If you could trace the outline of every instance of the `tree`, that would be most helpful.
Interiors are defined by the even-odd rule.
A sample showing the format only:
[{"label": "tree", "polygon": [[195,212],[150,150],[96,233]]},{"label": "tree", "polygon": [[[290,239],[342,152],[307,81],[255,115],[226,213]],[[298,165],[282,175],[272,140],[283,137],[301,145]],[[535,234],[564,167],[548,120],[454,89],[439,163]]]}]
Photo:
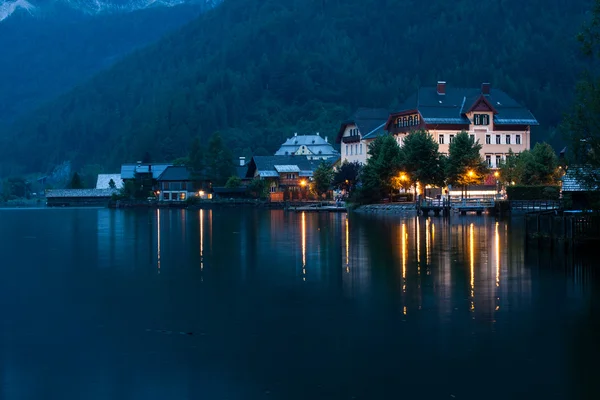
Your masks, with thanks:
[{"label": "tree", "polygon": [[585,168],[586,172],[580,178],[586,180],[588,184],[594,186],[600,183],[600,141],[600,74],[597,67],[600,62],[600,0],[595,0],[590,21],[585,24],[578,36],[582,52],[587,59],[588,65],[575,89],[575,101],[570,112],[566,116],[561,126],[563,134],[569,142],[571,163],[589,167]]},{"label": "tree", "polygon": [[69,188],[74,189],[81,189],[83,188],[83,184],[81,179],[78,173],[76,171],[73,175],[69,185]]},{"label": "tree", "polygon": [[499,171],[499,180],[505,185],[509,185],[513,183],[520,183],[520,174],[518,168],[518,160],[519,154],[514,153],[510,147],[507,155],[505,160],[500,164]]},{"label": "tree", "polygon": [[520,153],[516,161],[516,165],[517,179],[514,180],[522,185],[557,185],[559,180],[558,167],[558,158],[550,145],[546,143],[536,143],[532,151],[527,150]]},{"label": "tree", "polygon": [[268,189],[269,185],[268,181],[256,178],[251,181],[248,185],[248,189],[249,191],[254,197],[259,198],[263,198],[267,197],[268,193]]},{"label": "tree", "polygon": [[474,142],[466,131],[462,131],[455,136],[453,141],[449,144],[449,155],[445,167],[448,183],[461,186],[466,188],[467,186],[481,183],[485,174],[489,171],[488,167],[480,155],[481,145],[478,141]]},{"label": "tree", "polygon": [[438,144],[430,134],[424,130],[419,130],[410,133],[406,136],[400,149],[400,169],[407,174],[416,187],[416,182],[420,183],[424,187],[429,184],[436,185],[443,185],[444,175],[438,150]]},{"label": "tree", "polygon": [[207,177],[216,185],[224,184],[233,171],[233,167],[232,156],[229,150],[222,141],[220,133],[216,132],[209,139],[206,157],[208,175]]},{"label": "tree", "polygon": [[226,188],[238,188],[242,186],[242,180],[237,176],[230,176],[227,181],[225,185]]},{"label": "tree", "polygon": [[360,171],[362,166],[359,162],[348,162],[346,159],[335,172],[333,177],[332,184],[335,187],[342,188],[348,191],[355,187],[359,176]]},{"label": "tree", "polygon": [[109,188],[114,189],[116,188],[116,184],[112,178],[109,181],[108,186],[109,184]]},{"label": "tree", "polygon": [[379,137],[369,145],[369,150],[370,157],[362,170],[360,178],[362,185],[360,190],[359,199],[362,202],[370,202],[379,200],[384,197],[391,196],[394,189],[394,177],[398,177],[400,170],[401,150],[393,136],[387,135]]},{"label": "tree", "polygon": [[322,162],[313,173],[313,188],[316,193],[320,198],[324,194],[330,189],[334,174],[333,169],[329,163]]}]

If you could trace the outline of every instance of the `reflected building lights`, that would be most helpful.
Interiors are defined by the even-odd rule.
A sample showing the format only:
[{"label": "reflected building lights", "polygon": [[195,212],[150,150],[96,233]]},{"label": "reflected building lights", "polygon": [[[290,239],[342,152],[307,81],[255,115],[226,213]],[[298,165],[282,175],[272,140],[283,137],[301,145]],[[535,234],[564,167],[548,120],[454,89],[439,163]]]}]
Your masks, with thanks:
[{"label": "reflected building lights", "polygon": [[415,221],[416,223],[416,236],[417,256],[417,264],[419,275],[420,273],[420,264],[421,260],[420,255],[420,228],[419,217],[417,216]]},{"label": "reflected building lights", "polygon": [[161,222],[160,218],[161,210],[157,208],[157,264],[158,274],[160,274],[161,262]]},{"label": "reflected building lights", "polygon": [[470,265],[470,285],[471,291],[470,295],[471,299],[471,308],[472,312],[475,308],[474,301],[474,288],[475,284],[474,273],[474,224],[471,222],[469,232],[469,243]]},{"label": "reflected building lights", "polygon": [[203,253],[204,233],[204,213],[203,209],[199,209],[200,230],[200,263],[201,271],[203,271]]},{"label": "reflected building lights", "polygon": [[500,223],[496,222],[495,227],[495,245],[496,267],[496,286],[499,287],[500,285],[500,241],[498,228]]},{"label": "reflected building lights", "polygon": [[302,265],[303,279],[305,282],[306,278],[306,226],[306,213],[302,211]]},{"label": "reflected building lights", "polygon": [[430,239],[431,225],[429,217],[426,220],[426,264],[428,265],[430,264],[431,248]]},{"label": "reflected building lights", "polygon": [[401,238],[402,244],[402,270],[403,286],[402,288],[403,292],[406,292],[406,253],[407,241],[406,224],[402,223],[402,234]]},{"label": "reflected building lights", "polygon": [[350,273],[349,264],[349,223],[348,218],[346,215],[345,224],[345,229],[346,237],[345,235],[346,245],[346,273]]}]

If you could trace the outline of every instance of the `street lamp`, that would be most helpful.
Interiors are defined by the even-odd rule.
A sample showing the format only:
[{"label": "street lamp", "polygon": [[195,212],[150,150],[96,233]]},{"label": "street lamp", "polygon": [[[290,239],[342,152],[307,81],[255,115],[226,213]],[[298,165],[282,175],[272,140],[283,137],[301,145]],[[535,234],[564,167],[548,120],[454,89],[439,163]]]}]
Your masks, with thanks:
[{"label": "street lamp", "polygon": [[468,178],[469,178],[468,182],[466,186],[467,197],[469,197],[468,191],[468,187],[470,183],[470,179],[472,179],[473,178],[475,174],[473,170],[468,170],[467,173]]},{"label": "street lamp", "polygon": [[500,175],[498,171],[495,171],[494,174],[494,176],[496,180],[496,195],[498,196],[500,194],[499,177]]}]

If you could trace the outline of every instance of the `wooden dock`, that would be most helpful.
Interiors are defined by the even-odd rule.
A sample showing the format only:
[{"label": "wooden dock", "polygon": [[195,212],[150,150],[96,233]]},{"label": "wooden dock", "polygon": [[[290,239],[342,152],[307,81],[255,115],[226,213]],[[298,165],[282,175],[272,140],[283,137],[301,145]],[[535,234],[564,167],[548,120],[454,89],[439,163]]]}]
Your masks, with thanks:
[{"label": "wooden dock", "polygon": [[422,200],[419,204],[419,213],[424,216],[428,216],[431,211],[436,217],[441,214],[445,216],[449,216],[451,211],[457,212],[465,216],[468,212],[473,212],[480,216],[483,212],[494,211],[495,203],[493,199],[471,198],[472,199],[452,200],[443,199],[429,200]]}]

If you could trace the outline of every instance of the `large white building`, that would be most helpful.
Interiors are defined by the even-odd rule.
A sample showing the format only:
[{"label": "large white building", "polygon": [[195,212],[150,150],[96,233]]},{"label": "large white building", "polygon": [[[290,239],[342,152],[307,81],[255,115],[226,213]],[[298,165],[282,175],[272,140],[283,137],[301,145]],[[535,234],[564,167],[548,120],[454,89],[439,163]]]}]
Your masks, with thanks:
[{"label": "large white building", "polygon": [[333,158],[337,159],[340,155],[338,151],[334,149],[332,145],[328,141],[328,137],[323,137],[318,133],[314,135],[300,135],[295,134],[292,138],[287,139],[281,146],[279,150],[275,154],[276,156],[295,155],[305,156],[310,160],[327,160]]},{"label": "large white building", "polygon": [[382,109],[359,108],[350,119],[342,123],[335,142],[340,144],[341,158],[341,162],[358,162],[365,165],[367,159],[368,145],[378,136],[385,133],[384,128],[390,114],[388,110]]},{"label": "large white building", "polygon": [[440,81],[436,87],[423,87],[407,101],[400,111],[390,114],[384,128],[389,133],[395,136],[400,144],[410,131],[421,129],[427,130],[439,143],[439,152],[447,154],[450,144],[457,133],[464,130],[476,141],[482,145],[481,155],[490,168],[496,168],[505,160],[510,148],[515,153],[530,149],[531,145],[530,128],[539,123],[529,110],[518,103],[504,92],[498,89],[492,89],[490,83],[483,83],[480,88],[455,88],[447,87],[446,82]]}]

